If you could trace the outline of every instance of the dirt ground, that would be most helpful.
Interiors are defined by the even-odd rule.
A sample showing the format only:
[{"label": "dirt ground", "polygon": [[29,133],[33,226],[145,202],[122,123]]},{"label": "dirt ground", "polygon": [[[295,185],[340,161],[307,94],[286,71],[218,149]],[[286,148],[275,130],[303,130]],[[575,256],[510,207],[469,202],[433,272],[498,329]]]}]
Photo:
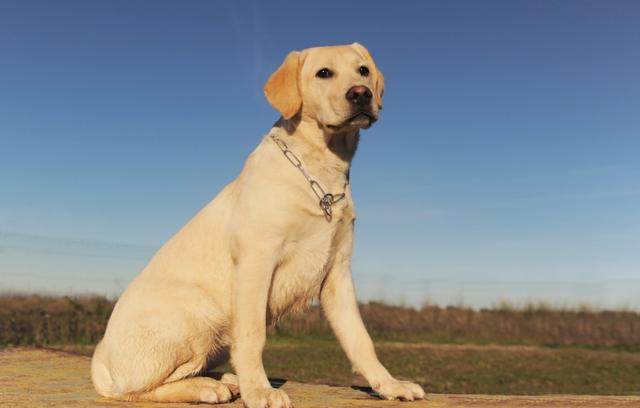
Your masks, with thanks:
[{"label": "dirt ground", "polygon": [[[43,349],[23,348],[21,349],[8,349],[0,351],[0,406],[9,408],[18,407],[111,407],[118,406],[159,408],[189,406],[189,404],[168,404],[116,402],[99,397],[93,389],[89,377],[90,358],[81,355]],[[286,390],[297,408],[316,407],[381,407],[390,408],[400,406],[404,408],[419,407],[441,408],[456,407],[515,407],[600,407],[604,408],[625,407],[640,407],[640,396],[528,396],[460,395],[430,394],[427,400],[407,403],[380,400],[368,389],[360,387],[333,387],[322,385],[303,384],[284,380],[276,380],[273,384]],[[241,401],[237,400],[223,406],[242,407]]]}]

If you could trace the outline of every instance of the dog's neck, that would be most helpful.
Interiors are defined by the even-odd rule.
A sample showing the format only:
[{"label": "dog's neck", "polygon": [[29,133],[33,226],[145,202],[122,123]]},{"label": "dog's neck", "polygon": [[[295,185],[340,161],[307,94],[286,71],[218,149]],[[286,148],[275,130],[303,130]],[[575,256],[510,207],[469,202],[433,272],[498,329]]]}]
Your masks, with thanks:
[{"label": "dog's neck", "polygon": [[[300,119],[300,115],[288,120],[280,118],[274,126],[282,129],[282,138],[289,146],[314,173],[321,172],[328,178],[327,182],[343,183],[349,171],[351,163],[357,149],[359,138],[359,128],[347,128],[343,130],[335,131],[324,128],[315,121]],[[319,173],[316,177],[322,177]]]}]

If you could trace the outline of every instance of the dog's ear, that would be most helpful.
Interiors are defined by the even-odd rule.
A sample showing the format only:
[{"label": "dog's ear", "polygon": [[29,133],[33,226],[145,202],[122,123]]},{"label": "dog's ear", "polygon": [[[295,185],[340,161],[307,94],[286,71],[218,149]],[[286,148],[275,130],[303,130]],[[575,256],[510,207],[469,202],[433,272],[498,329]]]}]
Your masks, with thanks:
[{"label": "dog's ear", "polygon": [[366,59],[369,66],[370,71],[374,73],[374,92],[379,108],[383,108],[383,103],[382,98],[384,91],[384,76],[380,70],[377,67],[375,63],[368,50],[362,45],[356,42],[351,45]]},{"label": "dog's ear", "polygon": [[299,85],[299,75],[302,64],[301,52],[294,51],[289,53],[282,64],[269,78],[264,87],[264,92],[266,97],[270,104],[280,112],[285,119],[290,119],[299,111],[302,105],[302,98]]}]

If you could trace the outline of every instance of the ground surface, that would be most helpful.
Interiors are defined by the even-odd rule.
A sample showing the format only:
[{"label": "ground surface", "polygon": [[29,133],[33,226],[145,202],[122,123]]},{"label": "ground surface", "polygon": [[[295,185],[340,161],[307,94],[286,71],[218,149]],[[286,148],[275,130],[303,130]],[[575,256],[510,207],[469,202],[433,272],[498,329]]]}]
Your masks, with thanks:
[{"label": "ground surface", "polygon": [[[121,403],[101,398],[94,392],[89,379],[90,359],[85,356],[40,349],[8,349],[0,351],[0,407],[110,407],[114,406],[162,408],[171,406],[188,408],[189,404]],[[282,386],[289,394],[297,408],[314,407],[384,407],[388,408],[400,406],[404,408],[419,407],[445,408],[450,407],[600,407],[640,407],[640,396],[522,396],[454,395],[430,394],[428,400],[419,402],[405,403],[378,400],[365,389],[346,387],[335,387],[296,383],[287,380]],[[223,406],[242,406],[240,400]]]}]

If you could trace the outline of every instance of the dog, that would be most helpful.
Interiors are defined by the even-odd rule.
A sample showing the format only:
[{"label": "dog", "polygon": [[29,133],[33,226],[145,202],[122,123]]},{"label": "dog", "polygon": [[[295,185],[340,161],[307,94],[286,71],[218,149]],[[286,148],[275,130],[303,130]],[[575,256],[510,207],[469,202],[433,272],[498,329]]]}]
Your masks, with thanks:
[{"label": "dog", "polygon": [[[280,67],[271,75],[263,88],[267,99],[282,115],[248,158],[239,176],[227,186],[156,253],[150,262],[126,289],[113,309],[105,334],[92,357],[92,381],[99,395],[116,399],[139,401],[225,403],[240,395],[246,407],[293,407],[284,390],[271,388],[261,360],[268,325],[290,312],[302,309],[314,299],[319,299],[328,320],[353,367],[382,398],[408,400],[423,399],[426,395],[420,385],[394,379],[379,361],[359,313],[350,269],[355,215],[349,180],[349,168],[359,142],[360,130],[368,128],[379,118],[385,80],[365,46],[355,44],[312,48],[289,53]],[[230,357],[236,374],[225,374],[219,381],[201,374]]]}]

